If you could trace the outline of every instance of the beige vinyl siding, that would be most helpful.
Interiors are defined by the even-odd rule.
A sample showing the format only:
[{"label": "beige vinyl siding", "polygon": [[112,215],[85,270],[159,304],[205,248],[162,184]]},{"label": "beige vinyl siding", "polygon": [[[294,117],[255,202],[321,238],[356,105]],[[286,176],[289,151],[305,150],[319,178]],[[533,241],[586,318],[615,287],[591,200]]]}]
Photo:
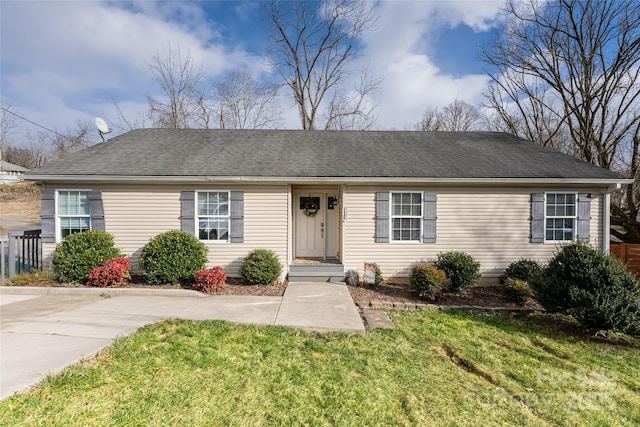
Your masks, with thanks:
[{"label": "beige vinyl siding", "polygon": [[[362,272],[364,262],[378,262],[384,277],[406,277],[414,263],[433,261],[440,252],[455,250],[469,253],[481,263],[482,274],[487,277],[494,277],[502,274],[505,267],[522,257],[545,261],[552,256],[557,247],[553,244],[530,244],[530,193],[546,191],[539,188],[496,188],[484,187],[462,188],[398,186],[373,187],[348,185],[343,195],[344,206],[347,210],[347,219],[344,223],[344,254],[343,261],[346,270],[355,269]],[[375,192],[396,190],[437,192],[437,244],[412,243],[375,243]],[[603,197],[595,191],[591,191],[593,196],[591,207],[591,244],[599,246],[602,224],[601,214]],[[581,188],[580,192],[590,192]]]},{"label": "beige vinyl siding", "polygon": [[[283,265],[287,264],[288,229],[289,207],[287,185],[269,185],[261,186],[217,184],[213,186],[149,185],[115,185],[93,186],[93,189],[102,191],[106,231],[113,235],[116,246],[131,258],[133,272],[139,272],[138,262],[142,248],[154,236],[168,230],[180,229],[180,191],[215,190],[237,190],[244,191],[244,243],[207,243],[209,266],[219,265],[223,266],[227,275],[238,276],[242,259],[254,248],[267,248],[275,251]],[[46,250],[52,252],[56,245],[46,245]]]}]

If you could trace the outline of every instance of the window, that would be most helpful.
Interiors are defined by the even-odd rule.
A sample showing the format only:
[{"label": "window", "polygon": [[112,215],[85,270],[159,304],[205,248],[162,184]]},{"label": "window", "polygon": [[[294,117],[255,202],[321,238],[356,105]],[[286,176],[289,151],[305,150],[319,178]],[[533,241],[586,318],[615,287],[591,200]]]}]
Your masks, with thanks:
[{"label": "window", "polygon": [[58,199],[57,208],[59,232],[59,236],[60,240],[71,234],[85,231],[91,229],[90,206],[89,202],[88,191],[65,190],[63,191],[58,191]]},{"label": "window", "polygon": [[200,240],[217,241],[228,241],[229,237],[230,201],[230,193],[227,191],[200,191],[196,193],[197,218],[198,228],[198,236]]},{"label": "window", "polygon": [[573,241],[575,236],[576,212],[576,194],[572,193],[546,193],[545,214],[545,241]]},{"label": "window", "polygon": [[420,242],[422,231],[422,192],[391,192],[391,205],[390,209],[391,215],[391,241],[411,241]]}]

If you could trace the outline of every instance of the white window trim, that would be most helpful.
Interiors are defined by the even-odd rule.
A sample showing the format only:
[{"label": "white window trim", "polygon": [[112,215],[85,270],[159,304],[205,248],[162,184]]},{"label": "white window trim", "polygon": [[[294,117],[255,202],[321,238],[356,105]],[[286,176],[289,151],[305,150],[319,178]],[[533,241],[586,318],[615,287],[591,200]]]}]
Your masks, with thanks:
[{"label": "white window trim", "polygon": [[[423,238],[423,227],[424,205],[424,191],[406,190],[394,190],[389,192],[389,244],[400,244],[417,245],[422,244]],[[398,194],[400,193],[405,193],[420,194],[420,216],[399,216],[393,215],[393,194]],[[393,233],[393,223],[394,218],[419,218],[420,234],[418,240],[395,240]]]},{"label": "white window trim", "polygon": [[[88,193],[92,191],[91,189],[65,188],[61,188],[59,189],[55,189],[54,197],[55,211],[55,235],[56,243],[62,242],[61,233],[61,227],[59,207],[59,192],[86,192],[88,197]],[[92,230],[91,209],[89,205],[89,230]],[[75,217],[82,218],[87,216],[85,215],[65,215],[65,217]]]},{"label": "white window trim", "polygon": [[[578,208],[578,193],[573,191],[550,191],[544,193],[545,197],[544,204],[544,243],[555,244],[564,244],[572,242],[576,242],[577,238],[577,230]],[[569,216],[547,216],[547,205],[548,195],[561,195],[574,195],[575,205],[575,209],[573,217]],[[573,235],[571,240],[547,240],[547,218],[551,219],[558,218],[573,218]]]},{"label": "white window trim", "polygon": [[[221,189],[196,189],[195,192],[194,202],[195,230],[195,235],[198,239],[200,241],[207,244],[230,244],[231,226],[231,190]],[[228,225],[227,240],[221,240],[199,239],[199,219],[200,217],[198,211],[198,195],[200,192],[213,193],[213,192],[224,193],[228,193],[228,201],[229,205],[228,214],[226,217],[228,221]],[[215,216],[205,216],[202,218],[211,218]],[[225,217],[223,216],[219,215],[216,217]]]}]

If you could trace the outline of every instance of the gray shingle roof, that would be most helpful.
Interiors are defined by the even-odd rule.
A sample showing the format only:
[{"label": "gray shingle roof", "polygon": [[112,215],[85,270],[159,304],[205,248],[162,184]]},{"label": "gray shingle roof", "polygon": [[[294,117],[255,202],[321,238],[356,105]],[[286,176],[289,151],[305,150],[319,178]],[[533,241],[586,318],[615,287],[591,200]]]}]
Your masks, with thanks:
[{"label": "gray shingle roof", "polygon": [[346,179],[350,177],[401,178],[460,178],[464,179],[485,178],[576,179],[619,180],[624,178],[620,175],[505,133],[479,132],[360,131],[247,130],[159,129],[141,129],[132,131],[50,163],[27,174],[35,179],[45,179],[49,176],[174,177],[269,177],[296,178],[333,177]]},{"label": "gray shingle roof", "polygon": [[0,161],[0,171],[19,172],[25,172],[29,170],[29,169],[23,167],[9,162],[4,161]]}]

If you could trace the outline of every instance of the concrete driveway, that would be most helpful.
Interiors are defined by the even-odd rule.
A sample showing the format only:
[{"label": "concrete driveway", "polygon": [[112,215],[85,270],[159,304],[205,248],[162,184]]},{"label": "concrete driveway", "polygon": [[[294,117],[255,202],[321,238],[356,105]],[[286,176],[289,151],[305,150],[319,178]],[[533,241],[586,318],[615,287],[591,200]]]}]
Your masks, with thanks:
[{"label": "concrete driveway", "polygon": [[27,390],[49,374],[56,373],[84,358],[91,357],[119,337],[128,335],[145,325],[170,318],[193,320],[221,320],[249,324],[290,326],[309,330],[365,333],[364,325],[345,285],[332,283],[289,283],[284,297],[208,296],[189,290],[28,288],[0,287],[0,399]]}]

